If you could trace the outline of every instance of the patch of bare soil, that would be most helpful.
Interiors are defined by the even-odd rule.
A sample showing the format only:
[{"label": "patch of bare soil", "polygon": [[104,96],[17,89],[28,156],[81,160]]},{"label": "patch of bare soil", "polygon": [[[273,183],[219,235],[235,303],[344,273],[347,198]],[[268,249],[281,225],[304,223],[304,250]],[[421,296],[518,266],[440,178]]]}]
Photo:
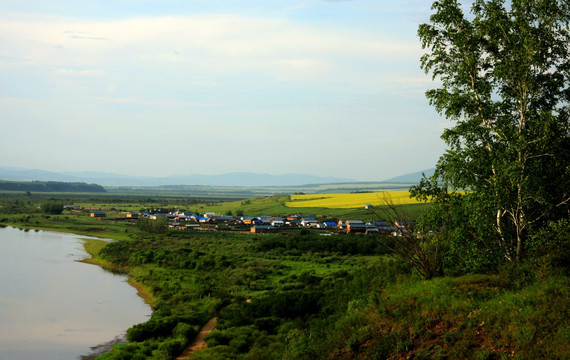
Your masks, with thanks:
[{"label": "patch of bare soil", "polygon": [[194,351],[206,349],[207,345],[205,341],[205,337],[213,330],[217,322],[217,317],[214,317],[207,322],[202,328],[198,334],[190,345],[181,355],[176,358],[176,360],[187,360]]}]

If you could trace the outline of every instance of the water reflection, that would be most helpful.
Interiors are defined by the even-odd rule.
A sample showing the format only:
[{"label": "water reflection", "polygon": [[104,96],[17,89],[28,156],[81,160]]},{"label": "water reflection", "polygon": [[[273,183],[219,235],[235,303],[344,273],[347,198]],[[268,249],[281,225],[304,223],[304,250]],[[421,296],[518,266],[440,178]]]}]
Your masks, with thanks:
[{"label": "water reflection", "polygon": [[152,311],[137,294],[137,290],[127,284],[125,275],[117,271],[77,262],[87,256],[79,238],[73,235],[43,231],[33,232],[12,228],[0,228],[0,359],[73,359],[90,353],[92,346],[120,341],[125,330],[134,324],[146,321]]}]

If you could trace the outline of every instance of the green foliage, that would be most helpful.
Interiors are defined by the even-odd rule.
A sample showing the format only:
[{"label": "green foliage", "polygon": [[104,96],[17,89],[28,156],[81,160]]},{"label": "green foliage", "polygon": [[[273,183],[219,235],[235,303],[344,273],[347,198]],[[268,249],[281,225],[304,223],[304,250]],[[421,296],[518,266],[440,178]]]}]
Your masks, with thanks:
[{"label": "green foliage", "polygon": [[293,333],[283,359],[335,358],[437,358],[466,359],[501,358],[513,357],[524,359],[547,358],[551,359],[564,358],[567,354],[568,326],[566,313],[570,307],[568,279],[564,277],[550,276],[540,279],[537,271],[536,279],[519,288],[513,288],[511,283],[498,275],[471,275],[454,278],[441,278],[429,280],[408,279],[402,282],[381,283],[381,278],[369,278],[377,290],[371,293],[362,287],[354,292],[355,299],[364,292],[370,296],[366,299],[344,303],[346,307],[328,322],[325,330],[321,324],[311,324],[308,329]]},{"label": "green foliage", "polygon": [[63,203],[59,202],[48,202],[41,204],[41,209],[44,213],[48,214],[57,215],[61,214],[63,211]]},{"label": "green foliage", "polygon": [[194,324],[200,324],[203,318],[198,315],[190,314],[186,314],[183,316],[172,316],[174,315],[163,316],[159,313],[156,313],[149,321],[131,327],[127,332],[127,340],[135,342],[141,342],[150,339],[168,337],[172,335],[175,338],[179,338],[187,340],[193,338],[198,332],[198,327]]},{"label": "green foliage", "polygon": [[155,234],[161,234],[165,232],[167,228],[168,222],[167,217],[158,217],[155,219],[145,218],[141,218],[137,219],[136,226],[142,231]]},{"label": "green foliage", "polygon": [[570,92],[570,50],[567,45],[570,41],[570,4],[566,1],[553,0],[543,1],[513,0],[507,5],[504,0],[478,0],[473,3],[471,20],[465,17],[457,0],[434,1],[431,23],[421,25],[418,32],[423,46],[430,51],[422,57],[422,68],[441,81],[442,87],[426,92],[429,102],[442,114],[454,122],[454,127],[445,130],[442,136],[449,148],[439,160],[434,178],[443,181],[456,189],[466,189],[475,193],[468,201],[476,203],[474,216],[484,229],[494,229],[493,234],[474,234],[481,239],[498,244],[502,257],[510,261],[518,261],[524,256],[529,238],[548,221],[567,217],[569,199],[567,190],[570,186],[570,144],[569,140]]},{"label": "green foliage", "polygon": [[255,242],[255,250],[264,252],[297,255],[307,251],[318,252],[328,252],[343,255],[376,255],[385,254],[386,252],[376,236],[341,236],[325,237],[302,232],[298,235],[294,236],[264,237]]}]

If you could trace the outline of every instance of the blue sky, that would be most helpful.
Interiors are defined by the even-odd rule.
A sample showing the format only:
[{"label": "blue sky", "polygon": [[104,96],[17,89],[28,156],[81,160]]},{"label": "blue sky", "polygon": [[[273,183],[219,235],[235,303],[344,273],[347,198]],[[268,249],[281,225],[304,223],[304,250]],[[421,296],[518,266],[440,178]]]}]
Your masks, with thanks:
[{"label": "blue sky", "polygon": [[84,1],[58,0],[50,1],[0,1],[0,165],[61,171],[102,171],[133,175],[157,176],[224,173],[242,171],[276,174],[299,173],[350,178],[369,181],[379,180],[432,167],[445,147],[439,135],[447,124],[428,104],[423,92],[435,86],[419,67],[419,59],[423,52],[416,34],[418,25],[429,20],[431,1],[324,1],[162,1],[146,0]]}]

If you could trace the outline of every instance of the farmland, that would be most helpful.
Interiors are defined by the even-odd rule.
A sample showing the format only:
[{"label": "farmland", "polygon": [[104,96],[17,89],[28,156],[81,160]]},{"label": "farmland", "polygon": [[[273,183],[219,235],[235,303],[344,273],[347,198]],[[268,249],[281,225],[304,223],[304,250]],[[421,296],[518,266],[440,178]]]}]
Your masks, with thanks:
[{"label": "farmland", "polygon": [[375,206],[385,206],[386,204],[401,205],[415,204],[419,203],[416,199],[410,198],[409,192],[407,191],[389,191],[375,192],[353,193],[338,194],[316,195],[291,195],[291,200],[285,203],[286,206],[292,208],[301,208],[312,207],[316,208],[345,209],[363,208],[367,204]]}]

